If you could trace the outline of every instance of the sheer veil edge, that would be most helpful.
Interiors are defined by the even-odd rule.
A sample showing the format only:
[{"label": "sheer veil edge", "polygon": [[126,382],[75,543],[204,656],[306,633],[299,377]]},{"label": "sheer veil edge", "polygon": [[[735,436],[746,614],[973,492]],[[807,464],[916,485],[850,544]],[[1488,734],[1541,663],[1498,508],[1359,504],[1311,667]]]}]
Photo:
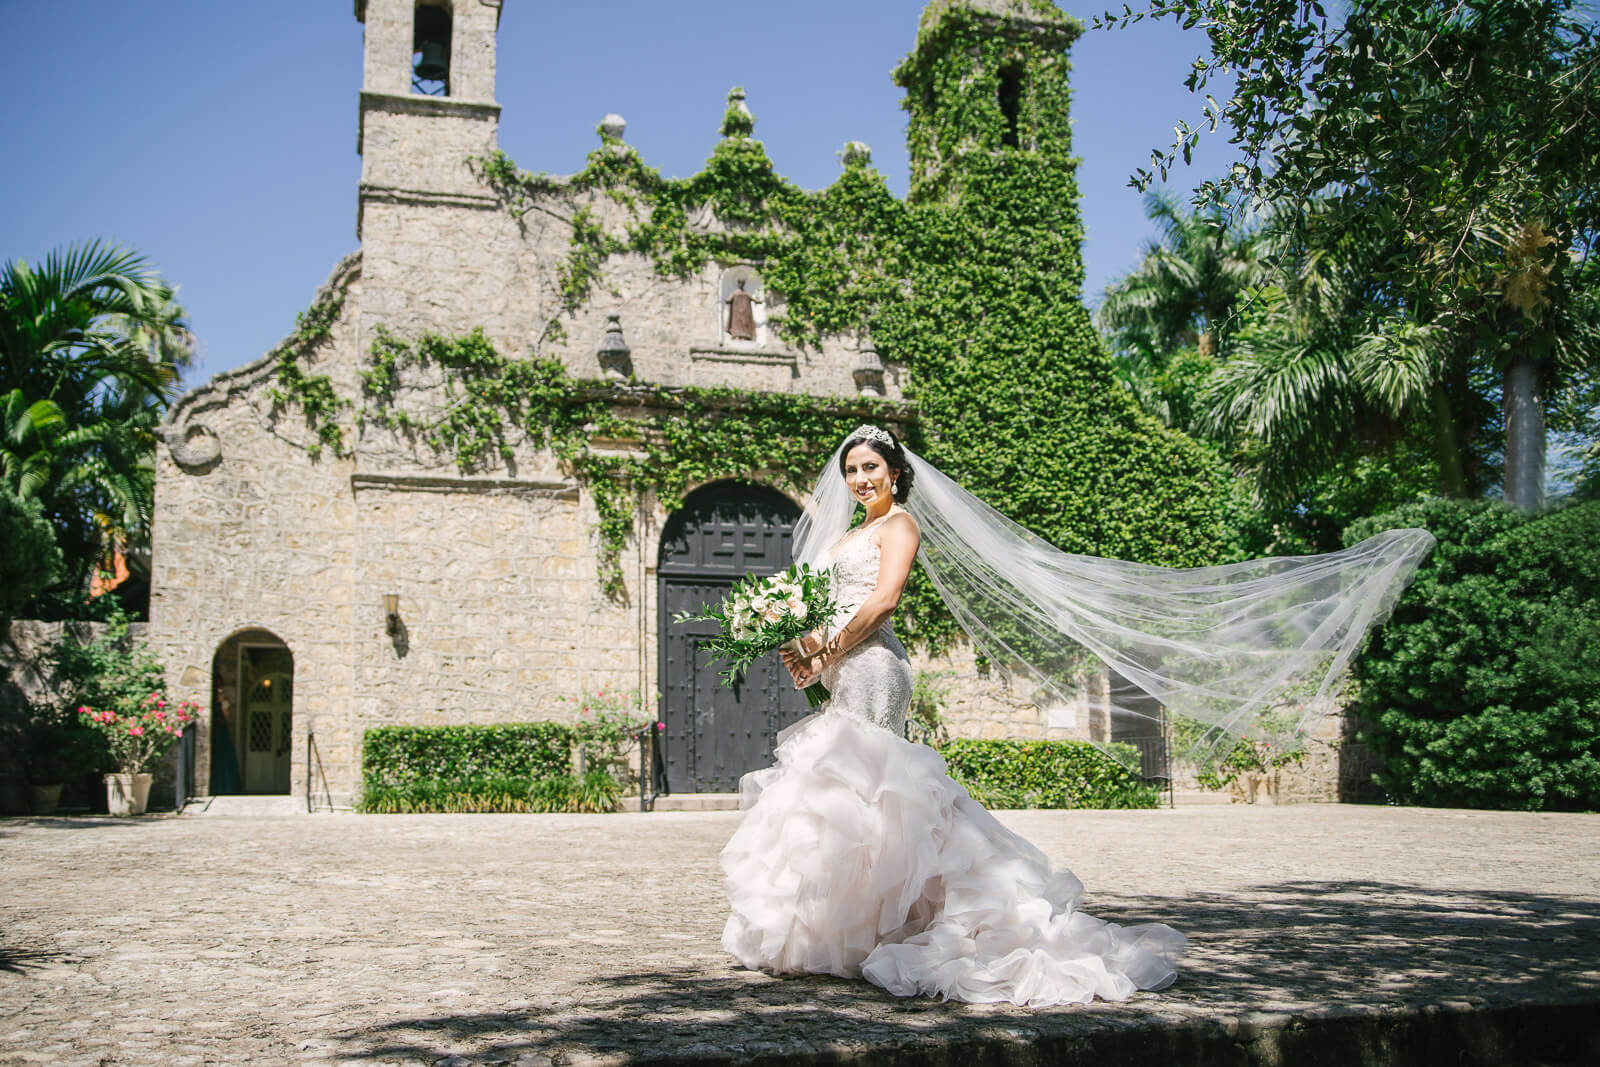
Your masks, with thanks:
[{"label": "sheer veil edge", "polygon": [[[1389,530],[1341,551],[1316,556],[1275,557],[1196,568],[1167,568],[1063,552],[1006,518],[907,448],[916,481],[906,507],[922,528],[919,561],[978,653],[1005,672],[1014,687],[1057,719],[1100,725],[1091,738],[1126,764],[1138,761],[1138,749],[1117,742],[1168,735],[1176,757],[1200,759],[1243,736],[1292,749],[1332,712],[1338,682],[1368,631],[1385,620],[1435,541],[1425,529]],[[848,530],[856,505],[838,471],[839,450],[834,451],[815,485],[795,532],[795,560],[814,564]]]}]

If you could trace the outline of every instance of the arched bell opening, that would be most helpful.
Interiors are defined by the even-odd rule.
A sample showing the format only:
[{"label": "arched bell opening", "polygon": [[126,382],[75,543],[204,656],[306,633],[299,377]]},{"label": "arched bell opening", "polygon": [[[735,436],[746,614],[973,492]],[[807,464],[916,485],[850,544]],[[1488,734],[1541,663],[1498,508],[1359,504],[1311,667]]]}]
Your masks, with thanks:
[{"label": "arched bell opening", "polygon": [[266,629],[252,628],[236,633],[220,644],[213,658],[210,733],[210,794],[289,794],[293,753],[293,655],[286,643]]},{"label": "arched bell opening", "polygon": [[770,487],[723,480],[694,490],[664,524],[658,559],[658,621],[662,735],[668,783],[674,793],[732,792],[743,774],[770,764],[778,731],[808,714],[808,707],[775,654],[758,659],[734,687],[721,686],[718,663],[710,659],[702,645],[718,631],[711,622],[673,623],[673,617],[681,612],[699,613],[716,606],[738,580],[749,573],[774,574],[792,562],[793,528],[802,512],[792,500]]},{"label": "arched bell opening", "polygon": [[1018,148],[1021,144],[1020,128],[1023,93],[1023,72],[1017,64],[1006,64],[999,72],[997,94],[1004,125],[1002,129],[1002,143],[1005,147]]},{"label": "arched bell opening", "polygon": [[449,96],[452,50],[452,12],[447,5],[436,0],[425,0],[417,4],[414,14],[412,58],[412,91],[418,95]]}]

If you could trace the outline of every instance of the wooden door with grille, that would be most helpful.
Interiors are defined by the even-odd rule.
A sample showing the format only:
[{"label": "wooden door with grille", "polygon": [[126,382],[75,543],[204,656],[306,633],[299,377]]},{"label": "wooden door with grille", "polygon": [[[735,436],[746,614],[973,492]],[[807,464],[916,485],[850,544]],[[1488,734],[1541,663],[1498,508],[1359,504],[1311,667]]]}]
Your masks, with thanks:
[{"label": "wooden door with grille", "polygon": [[720,685],[719,668],[704,651],[703,642],[717,632],[714,623],[672,623],[675,614],[717,604],[736,580],[748,573],[772,574],[788,566],[792,556],[792,531],[800,509],[778,492],[759,486],[724,481],[698,490],[669,521],[663,536],[659,566],[661,716],[668,783],[673,792],[723,792],[735,790],[742,774],[770,764],[777,731],[807,715],[806,700],[794,688],[776,653],[760,659],[733,688]]},{"label": "wooden door with grille", "polygon": [[256,680],[247,695],[244,707],[245,749],[244,787],[246,791],[256,793],[289,793],[290,783],[292,735],[292,676],[282,672],[269,674]]}]

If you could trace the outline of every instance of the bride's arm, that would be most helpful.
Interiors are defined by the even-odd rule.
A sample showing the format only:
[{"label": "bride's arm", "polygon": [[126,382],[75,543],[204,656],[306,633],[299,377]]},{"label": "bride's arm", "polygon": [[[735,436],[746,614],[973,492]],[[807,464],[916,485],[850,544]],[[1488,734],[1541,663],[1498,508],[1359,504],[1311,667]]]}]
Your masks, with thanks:
[{"label": "bride's arm", "polygon": [[889,518],[877,532],[880,551],[880,570],[874,591],[857,611],[824,646],[813,651],[810,640],[803,640],[804,656],[784,651],[780,656],[800,689],[808,686],[828,664],[871,634],[896,610],[920,542],[920,530],[909,514],[902,512]]},{"label": "bride's arm", "polygon": [[914,519],[902,511],[890,517],[877,532],[880,551],[880,569],[875,589],[852,618],[841,627],[828,642],[822,653],[815,657],[815,670],[820,672],[829,660],[843,654],[877,630],[896,610],[915,559],[920,540],[920,533]]}]

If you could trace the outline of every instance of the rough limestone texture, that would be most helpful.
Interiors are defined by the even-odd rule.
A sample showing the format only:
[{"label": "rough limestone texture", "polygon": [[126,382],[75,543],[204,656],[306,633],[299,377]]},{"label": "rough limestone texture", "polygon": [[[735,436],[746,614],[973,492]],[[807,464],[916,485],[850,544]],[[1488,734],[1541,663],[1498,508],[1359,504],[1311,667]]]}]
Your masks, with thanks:
[{"label": "rough limestone texture", "polygon": [[893,997],[866,983],[829,977],[777,978],[741,970],[718,947],[726,907],[716,855],[736,825],[737,812],[569,816],[350,816],[5,820],[0,827],[0,1064],[307,1064],[1031,1064],[1574,1064],[1600,1061],[1600,889],[1600,840],[1591,815],[1474,812],[1349,805],[1303,805],[1286,808],[1195,807],[1135,812],[1000,812],[1000,818],[1086,882],[1085,911],[1120,922],[1168,921],[1191,939],[1175,986],[1122,1003],[1034,1010]]}]

